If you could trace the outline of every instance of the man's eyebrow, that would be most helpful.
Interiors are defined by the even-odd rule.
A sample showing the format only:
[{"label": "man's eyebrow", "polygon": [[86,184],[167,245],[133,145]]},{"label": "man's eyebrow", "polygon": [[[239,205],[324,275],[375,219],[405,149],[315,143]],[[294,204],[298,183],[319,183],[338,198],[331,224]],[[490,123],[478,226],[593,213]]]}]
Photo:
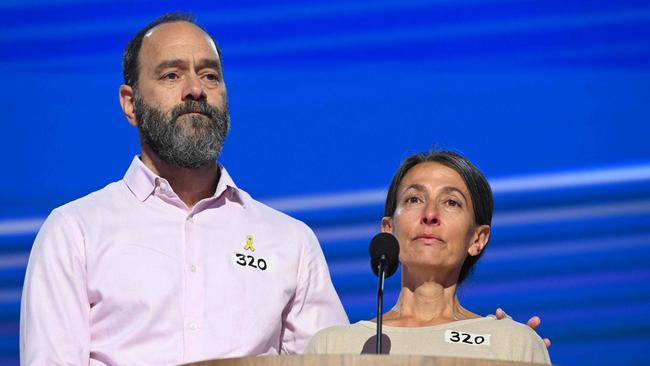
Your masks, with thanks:
[{"label": "man's eyebrow", "polygon": [[221,65],[219,60],[213,59],[201,59],[197,64],[197,69],[208,68],[213,68],[218,71],[221,72]]},{"label": "man's eyebrow", "polygon": [[155,67],[154,71],[155,73],[159,73],[163,70],[167,68],[178,67],[186,65],[186,61],[179,59],[172,59],[170,60],[165,60],[161,62]]},{"label": "man's eyebrow", "polygon": [[[153,71],[157,74],[161,73],[164,69],[169,68],[187,68],[187,62],[181,59],[172,59],[170,60],[165,60],[159,63]],[[211,68],[216,70],[221,75],[221,65],[219,61],[214,59],[202,59],[196,65],[197,69]]]}]

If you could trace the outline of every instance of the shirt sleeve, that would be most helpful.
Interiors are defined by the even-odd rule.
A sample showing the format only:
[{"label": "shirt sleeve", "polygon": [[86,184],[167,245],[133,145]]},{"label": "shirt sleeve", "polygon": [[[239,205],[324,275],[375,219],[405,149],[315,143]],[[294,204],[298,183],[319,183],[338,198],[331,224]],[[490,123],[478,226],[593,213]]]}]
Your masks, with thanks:
[{"label": "shirt sleeve", "polygon": [[306,238],[302,250],[298,271],[297,288],[293,299],[285,313],[284,319],[281,352],[289,354],[298,354],[303,352],[312,336],[320,330],[331,326],[349,324],[347,316],[333,286],[325,259],[317,239],[311,230],[305,226]]},{"label": "shirt sleeve", "polygon": [[90,341],[89,320],[90,307],[86,289],[86,270],[83,237],[78,225],[55,209],[45,221],[38,234],[32,248],[26,272],[22,295],[20,319],[20,365],[88,365]]}]

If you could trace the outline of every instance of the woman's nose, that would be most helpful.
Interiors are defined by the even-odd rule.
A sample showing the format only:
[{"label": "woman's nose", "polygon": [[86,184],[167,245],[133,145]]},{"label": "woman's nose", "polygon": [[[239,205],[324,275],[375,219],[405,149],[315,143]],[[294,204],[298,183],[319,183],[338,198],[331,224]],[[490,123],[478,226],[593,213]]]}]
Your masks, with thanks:
[{"label": "woman's nose", "polygon": [[427,225],[435,225],[439,223],[438,211],[434,204],[428,204],[424,209],[421,219],[421,223]]}]

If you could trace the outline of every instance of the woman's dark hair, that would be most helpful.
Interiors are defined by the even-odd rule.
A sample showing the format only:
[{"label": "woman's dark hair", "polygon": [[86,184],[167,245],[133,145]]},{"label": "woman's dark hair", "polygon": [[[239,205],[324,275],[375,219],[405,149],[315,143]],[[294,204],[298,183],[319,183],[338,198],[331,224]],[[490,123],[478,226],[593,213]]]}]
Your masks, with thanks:
[{"label": "woman's dark hair", "polygon": [[212,39],[216,46],[219,58],[221,62],[222,58],[221,51],[215,39],[202,27],[197,23],[194,16],[190,13],[176,12],[172,12],[161,16],[155,19],[140,30],[136,34],[127,45],[123,55],[123,71],[124,83],[136,89],[137,87],[139,72],[139,54],[144,37],[151,29],[163,24],[175,22],[186,22],[194,25],[203,30]]},{"label": "woman's dark hair", "polygon": [[[420,163],[429,162],[435,162],[451,168],[460,175],[468,189],[470,194],[474,213],[474,220],[476,225],[491,225],[492,214],[493,210],[493,198],[492,191],[489,184],[484,176],[479,169],[468,160],[459,154],[451,151],[439,150],[436,150],[424,153],[418,153],[410,156],[403,161],[392,180],[387,194],[384,211],[384,216],[389,218],[393,216],[397,207],[397,197],[399,186],[409,170]],[[459,285],[470,275],[473,268],[484,252],[484,250],[475,256],[468,256],[462,266],[458,281]]]}]

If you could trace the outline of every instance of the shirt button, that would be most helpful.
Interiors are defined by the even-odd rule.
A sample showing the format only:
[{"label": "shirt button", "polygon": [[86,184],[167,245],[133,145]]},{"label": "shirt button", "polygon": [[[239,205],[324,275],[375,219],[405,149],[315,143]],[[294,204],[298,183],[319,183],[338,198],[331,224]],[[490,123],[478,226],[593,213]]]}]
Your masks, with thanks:
[{"label": "shirt button", "polygon": [[160,185],[160,189],[164,195],[169,195],[173,192],[172,191],[168,183],[161,181],[159,187]]},{"label": "shirt button", "polygon": [[192,323],[189,323],[189,328],[192,330],[197,330],[198,328],[198,324],[194,322],[190,322]]},{"label": "shirt button", "polygon": [[190,215],[188,217],[187,215],[186,221],[192,223],[193,221],[193,217],[194,216]]},{"label": "shirt button", "polygon": [[193,264],[190,266],[190,270],[193,272],[197,272],[197,266]]}]

